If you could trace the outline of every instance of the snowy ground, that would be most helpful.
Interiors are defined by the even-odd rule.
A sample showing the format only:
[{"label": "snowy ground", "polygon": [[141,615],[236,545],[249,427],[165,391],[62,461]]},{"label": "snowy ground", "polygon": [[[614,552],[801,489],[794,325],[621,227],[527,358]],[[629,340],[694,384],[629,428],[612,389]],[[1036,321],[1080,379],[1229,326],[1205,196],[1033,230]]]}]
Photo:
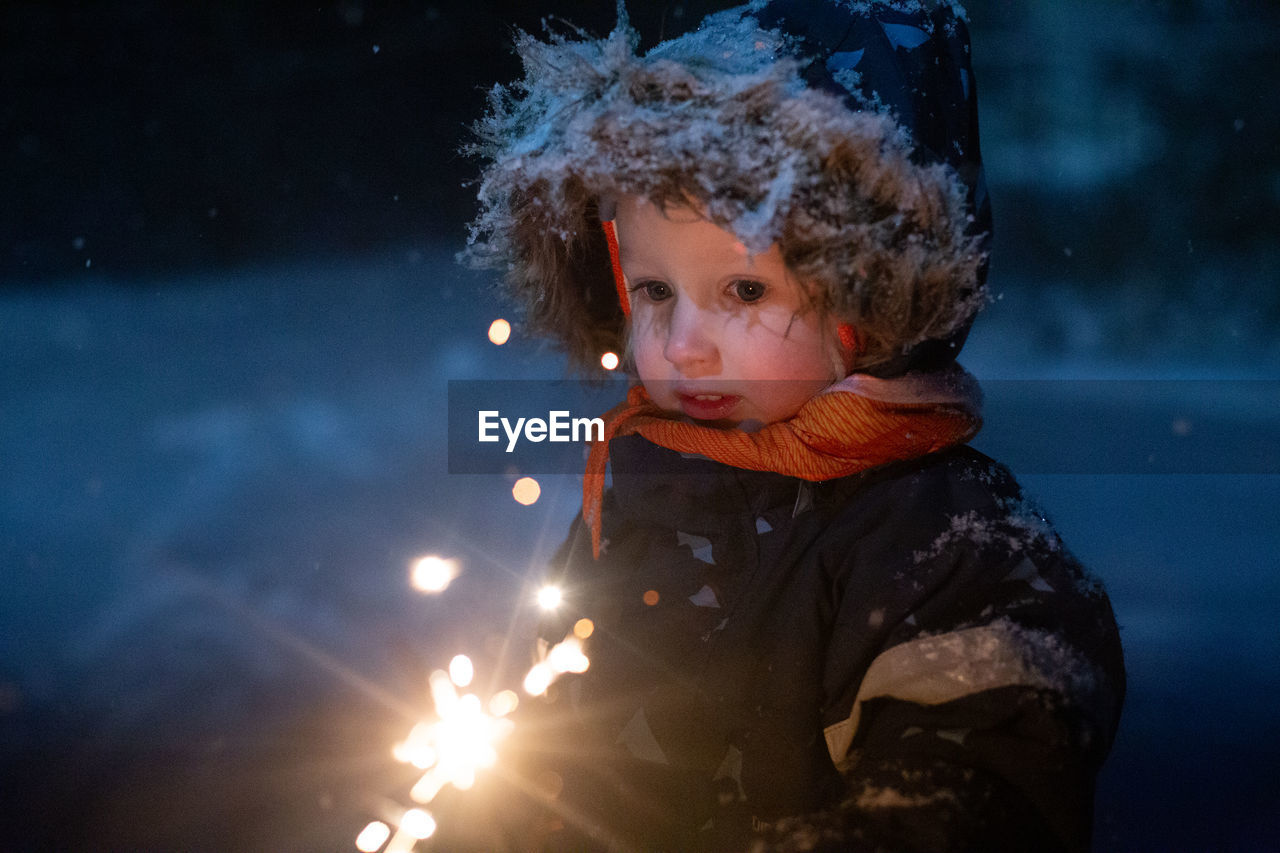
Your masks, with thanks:
[{"label": "snowy ground", "polygon": [[[424,673],[462,650],[475,657],[481,676],[508,677],[526,659],[519,638],[530,584],[573,513],[577,485],[571,476],[542,477],[543,499],[528,509],[511,501],[509,477],[447,474],[443,429],[447,379],[557,376],[559,361],[518,338],[499,350],[484,339],[496,309],[442,250],[319,267],[268,269],[147,288],[100,280],[54,289],[0,291],[0,553],[6,582],[0,600],[0,778],[3,847],[88,846],[208,849],[350,849],[356,831],[407,788],[386,750],[425,702]],[[1149,383],[1048,383],[995,385],[987,450],[1001,450],[1001,411],[1055,447],[1103,447],[1079,466],[1035,456],[1023,480],[1054,516],[1072,548],[1108,583],[1124,635],[1131,684],[1120,739],[1100,782],[1098,849],[1255,849],[1279,838],[1280,680],[1280,462],[1276,461],[1277,362],[1237,359],[1270,336],[1247,328],[1210,354],[1121,353],[1098,345],[1122,305],[1086,306],[1068,292],[1011,290],[975,332],[964,361],[979,377],[1002,379],[1157,379]],[[419,596],[406,584],[409,560],[428,551],[458,556],[467,570],[442,597]],[[1151,442],[1166,463],[1181,439],[1250,451],[1185,457],[1141,474],[1117,434]]]}]

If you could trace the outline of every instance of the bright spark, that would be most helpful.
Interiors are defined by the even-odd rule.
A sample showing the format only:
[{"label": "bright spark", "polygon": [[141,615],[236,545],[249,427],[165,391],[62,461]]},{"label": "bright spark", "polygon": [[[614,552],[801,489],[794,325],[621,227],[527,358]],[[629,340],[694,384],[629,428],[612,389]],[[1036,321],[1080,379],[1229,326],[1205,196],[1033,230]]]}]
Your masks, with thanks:
[{"label": "bright spark", "polygon": [[459,573],[459,568],[456,560],[448,559],[435,555],[426,555],[413,562],[411,569],[411,583],[414,588],[425,593],[440,593],[447,589],[451,582]]},{"label": "bright spark", "polygon": [[543,660],[535,664],[528,672],[523,683],[524,690],[531,695],[542,695],[559,676],[565,673],[583,673],[589,668],[589,660],[583,650],[582,639],[571,632],[563,641],[557,644],[548,652]]},{"label": "bright spark", "polygon": [[510,323],[504,319],[499,318],[494,320],[491,324],[488,331],[488,338],[493,344],[501,346],[509,340],[512,331]]},{"label": "bright spark", "polygon": [[355,843],[358,850],[362,853],[376,853],[388,839],[391,835],[390,826],[380,821],[372,821],[358,835]]},{"label": "bright spark", "polygon": [[449,676],[452,683],[458,687],[464,687],[469,686],[474,677],[474,667],[469,657],[461,654],[454,657],[449,663]]},{"label": "bright spark", "polygon": [[581,640],[575,636],[571,635],[552,649],[548,655],[546,662],[557,675],[568,672],[577,673],[585,672],[589,665],[589,660],[583,652]]},{"label": "bright spark", "polygon": [[436,821],[428,812],[414,807],[405,812],[400,822],[400,827],[408,834],[417,839],[424,839],[430,837],[436,830]]},{"label": "bright spark", "polygon": [[608,351],[601,356],[601,364],[604,369],[612,371],[616,369],[620,363],[618,355],[614,352]]},{"label": "bright spark", "polygon": [[544,663],[539,663],[534,665],[524,679],[523,687],[527,694],[536,696],[543,695],[555,678],[555,674],[551,667]]},{"label": "bright spark", "polygon": [[434,744],[434,730],[432,724],[421,722],[413,727],[405,741],[393,747],[393,756],[403,763],[407,763],[424,770],[434,765],[439,760]]},{"label": "bright spark", "polygon": [[475,673],[469,658],[461,654],[451,661],[449,674],[438,669],[430,674],[429,685],[438,720],[420,722],[414,726],[408,737],[394,752],[397,758],[425,771],[409,793],[414,802],[430,803],[447,783],[463,791],[474,785],[477,771],[493,766],[498,759],[496,745],[509,734],[514,725],[511,721],[485,712],[479,697],[474,694],[458,695],[456,686],[460,686],[458,676],[465,674],[468,684]]},{"label": "bright spark", "polygon": [[540,496],[541,488],[538,482],[533,477],[522,477],[515,482],[512,489],[512,495],[517,502],[523,505],[528,506],[536,503]]},{"label": "bright spark", "polygon": [[413,837],[403,829],[399,829],[395,834],[383,852],[384,853],[411,853],[418,839]]},{"label": "bright spark", "polygon": [[537,604],[544,610],[554,610],[560,605],[563,599],[563,594],[559,587],[552,585],[545,585],[538,590],[537,597]]}]

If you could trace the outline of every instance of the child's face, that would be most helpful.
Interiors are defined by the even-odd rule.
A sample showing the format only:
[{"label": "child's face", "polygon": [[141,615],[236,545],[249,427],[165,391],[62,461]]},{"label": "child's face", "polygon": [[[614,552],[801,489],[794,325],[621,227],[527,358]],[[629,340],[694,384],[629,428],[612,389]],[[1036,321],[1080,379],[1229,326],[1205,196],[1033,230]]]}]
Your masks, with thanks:
[{"label": "child's face", "polygon": [[681,207],[662,209],[641,197],[625,196],[619,203],[616,222],[622,267],[627,281],[631,306],[631,347],[640,379],[657,406],[698,420],[748,426],[767,424],[790,418],[812,396],[838,378],[835,365],[839,362],[835,319],[824,319],[808,305],[800,284],[789,274],[777,246],[752,257],[733,234],[714,225],[692,209]]}]

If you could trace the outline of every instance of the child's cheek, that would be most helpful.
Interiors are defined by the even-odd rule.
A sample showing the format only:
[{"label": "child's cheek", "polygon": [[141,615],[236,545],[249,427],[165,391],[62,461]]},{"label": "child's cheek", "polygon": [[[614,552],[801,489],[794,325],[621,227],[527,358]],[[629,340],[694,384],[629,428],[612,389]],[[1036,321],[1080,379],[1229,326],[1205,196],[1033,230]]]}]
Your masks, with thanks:
[{"label": "child's cheek", "polygon": [[659,327],[659,318],[651,306],[641,303],[633,305],[629,333],[629,347],[640,379],[644,381],[658,378],[657,371],[662,355],[663,342]]}]

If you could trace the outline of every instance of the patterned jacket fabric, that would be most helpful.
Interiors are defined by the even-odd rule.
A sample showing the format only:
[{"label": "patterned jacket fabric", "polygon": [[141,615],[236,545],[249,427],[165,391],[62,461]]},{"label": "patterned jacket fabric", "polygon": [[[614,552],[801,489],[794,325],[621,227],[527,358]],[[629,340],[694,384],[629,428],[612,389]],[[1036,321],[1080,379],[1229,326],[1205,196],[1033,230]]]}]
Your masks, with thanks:
[{"label": "patterned jacket fabric", "polygon": [[544,627],[547,640],[556,642],[584,615],[594,622],[587,673],[558,682],[541,709],[540,753],[562,784],[556,806],[566,825],[556,842],[570,850],[593,844],[627,849],[852,849],[920,850],[1083,849],[1089,847],[1094,777],[1112,742],[1123,696],[1124,674],[1118,635],[1107,596],[1084,572],[1005,469],[967,446],[820,484],[679,455],[631,435],[611,442],[614,485],[605,498],[605,553],[593,561],[589,534],[579,521],[554,563],[569,605]]}]

